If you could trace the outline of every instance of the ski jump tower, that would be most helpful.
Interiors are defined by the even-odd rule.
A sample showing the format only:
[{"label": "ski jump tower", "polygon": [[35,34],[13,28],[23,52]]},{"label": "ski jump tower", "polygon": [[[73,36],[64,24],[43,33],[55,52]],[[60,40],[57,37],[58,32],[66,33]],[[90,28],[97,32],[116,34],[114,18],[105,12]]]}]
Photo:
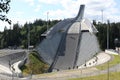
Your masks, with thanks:
[{"label": "ski jump tower", "polygon": [[50,65],[49,71],[58,70],[72,69],[77,68],[93,57],[96,53],[100,51],[98,42],[97,41],[97,37],[96,39],[95,33],[97,33],[98,32],[94,25],[87,19],[84,19],[83,17],[84,13],[85,5],[81,5],[77,16],[74,18],[65,19],[62,21],[61,21],[48,30],[45,34],[44,32],[44,37],[45,37],[40,44],[36,48],[40,55],[43,60],[44,61]]}]

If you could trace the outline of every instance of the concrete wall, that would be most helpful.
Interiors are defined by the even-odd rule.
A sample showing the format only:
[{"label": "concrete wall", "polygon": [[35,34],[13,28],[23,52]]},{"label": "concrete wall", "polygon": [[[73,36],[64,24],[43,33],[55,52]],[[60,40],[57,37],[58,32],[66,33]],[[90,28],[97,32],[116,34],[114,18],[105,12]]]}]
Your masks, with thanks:
[{"label": "concrete wall", "polygon": [[93,58],[93,54],[94,55],[100,51],[99,45],[97,39],[95,35],[90,33],[91,32],[82,32],[81,36],[81,40],[80,45],[78,58],[77,65],[75,66],[79,66],[85,63],[87,63],[85,62],[89,60],[89,59]]},{"label": "concrete wall", "polygon": [[66,19],[58,23],[54,26],[52,27],[54,27],[48,35],[37,47],[38,48],[36,48],[40,55],[46,63],[50,64],[51,65],[54,60],[55,56],[58,52],[57,52],[59,47],[61,43],[61,42],[64,32],[66,32],[68,28],[69,28],[72,23],[73,19]]}]

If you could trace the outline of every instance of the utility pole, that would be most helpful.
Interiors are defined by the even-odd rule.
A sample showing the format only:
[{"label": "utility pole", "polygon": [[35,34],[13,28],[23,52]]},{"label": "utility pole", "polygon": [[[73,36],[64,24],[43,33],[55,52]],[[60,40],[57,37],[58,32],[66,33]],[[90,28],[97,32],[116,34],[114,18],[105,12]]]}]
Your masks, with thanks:
[{"label": "utility pole", "polygon": [[108,62],[108,80],[109,80],[109,60]]},{"label": "utility pole", "polygon": [[49,12],[47,12],[47,32],[48,30],[48,18]]},{"label": "utility pole", "polygon": [[29,52],[30,40],[30,25],[28,23],[28,50]]},{"label": "utility pole", "polygon": [[27,24],[28,30],[28,37],[27,35],[28,39],[28,45],[27,56],[26,55],[27,59],[27,65],[30,61],[29,58],[30,50],[29,52],[30,40],[30,26],[31,25]]},{"label": "utility pole", "polygon": [[103,9],[101,10],[102,16],[101,15],[102,22],[103,24]]},{"label": "utility pole", "polygon": [[110,24],[109,20],[107,20],[108,24],[107,29],[107,49],[109,49],[109,30]]}]

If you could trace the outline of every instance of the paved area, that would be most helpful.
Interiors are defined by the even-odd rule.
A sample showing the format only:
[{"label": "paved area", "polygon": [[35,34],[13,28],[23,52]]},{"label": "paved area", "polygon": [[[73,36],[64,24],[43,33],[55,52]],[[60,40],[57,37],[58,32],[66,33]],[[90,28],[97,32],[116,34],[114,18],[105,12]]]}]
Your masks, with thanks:
[{"label": "paved area", "polygon": [[[33,80],[40,80],[38,79],[43,80],[66,80],[70,78],[76,78],[89,76],[102,74],[107,73],[107,70],[105,70],[101,71],[95,68],[96,67],[86,68],[86,67],[81,69],[67,70],[62,71],[49,73],[45,74],[37,75],[33,75]],[[98,65],[106,62],[111,59],[110,55],[109,55],[105,53],[101,53],[97,55],[98,59],[98,62],[96,64]],[[117,65],[115,66],[111,68],[110,67],[110,71],[115,71],[119,68],[120,70],[119,66],[120,67],[119,65]],[[88,61],[89,62],[93,61],[92,60],[92,59]],[[91,65],[94,66],[96,65]],[[88,67],[90,67],[89,65]]]},{"label": "paved area", "polygon": [[0,49],[0,57],[1,57],[12,54],[22,52],[27,50],[19,49],[14,50],[13,48],[13,50],[9,49]]},{"label": "paved area", "polygon": [[[96,69],[97,68],[84,68],[86,69],[81,69],[77,70],[79,69],[75,70],[66,71],[62,71],[55,73],[49,73],[51,74],[47,73],[49,74],[36,75],[34,76],[33,74],[32,80],[67,80],[73,78],[78,78],[82,77],[93,76],[97,75],[104,74],[108,73],[108,69],[104,70],[101,71]],[[120,70],[120,64],[117,65],[110,68],[109,69],[110,72],[119,72]]]},{"label": "paved area", "polygon": [[55,72],[49,74],[48,72],[48,74],[38,75],[31,77],[35,80],[67,80],[68,78],[77,77],[81,75],[81,74],[85,74],[89,72],[92,72],[99,71],[95,68],[90,68],[86,69],[81,69],[77,70],[79,69],[73,70],[69,70],[71,71],[67,70],[63,71]]},{"label": "paved area", "polygon": [[[36,75],[29,76],[25,78],[17,78],[17,77],[13,79],[16,80],[67,80],[73,78],[77,78],[91,76],[103,74],[106,74],[108,71],[108,69],[104,70],[101,71],[95,68],[96,67],[91,67],[89,68],[80,69],[76,69],[72,70],[74,69],[69,70],[65,70],[57,72],[48,73]],[[116,72],[120,71],[120,64],[118,64],[110,68],[109,69],[110,72]],[[3,76],[1,77],[1,74],[0,77],[0,78],[3,78],[3,80],[12,80],[12,77],[8,77],[10,78]],[[103,53],[102,55],[104,55]],[[102,59],[102,56],[101,57]]]},{"label": "paved area", "polygon": [[[27,50],[20,50],[22,49],[17,50],[3,49],[4,50],[0,50],[0,74],[9,75],[9,76],[13,74],[14,73],[16,73],[21,74],[19,70],[19,64],[22,64],[20,65],[24,64],[24,60],[26,59],[27,53],[25,51]],[[18,62],[20,63],[15,63]],[[22,62],[19,62],[20,61]]]},{"label": "paved area", "polygon": [[[102,74],[106,74],[108,71],[108,69],[104,70],[101,71],[96,69],[97,68],[92,67],[94,68],[77,69],[71,70],[67,70],[56,72],[48,73],[44,74],[36,75],[29,76],[25,78],[20,78],[14,77],[14,79],[13,80],[67,80],[73,78],[78,78],[82,77],[93,76]],[[110,72],[119,72],[120,70],[120,64],[118,64],[110,68],[109,69]],[[12,78],[13,77],[8,77],[2,76],[2,78],[0,74],[0,79],[5,80],[12,80]]]},{"label": "paved area", "polygon": [[[108,54],[104,52],[102,52],[100,53],[88,61],[84,64],[78,67],[79,69],[82,68],[91,67],[99,65],[104,63],[107,62],[113,58]],[[86,65],[86,66],[85,67],[85,65]]]},{"label": "paved area", "polygon": [[0,73],[4,73],[3,72],[5,73],[12,74],[11,70],[9,70],[11,69],[2,65],[0,65]]}]

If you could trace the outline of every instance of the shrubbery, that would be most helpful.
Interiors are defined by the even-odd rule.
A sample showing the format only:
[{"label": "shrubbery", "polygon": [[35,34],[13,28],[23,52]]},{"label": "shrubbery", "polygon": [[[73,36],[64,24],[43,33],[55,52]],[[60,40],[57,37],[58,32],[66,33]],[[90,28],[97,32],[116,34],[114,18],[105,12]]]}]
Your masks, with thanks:
[{"label": "shrubbery", "polygon": [[39,74],[47,72],[49,66],[41,60],[39,58],[36,52],[33,52],[29,54],[29,59],[28,63],[21,67],[22,70],[24,74],[30,74],[32,71],[32,74]]}]

